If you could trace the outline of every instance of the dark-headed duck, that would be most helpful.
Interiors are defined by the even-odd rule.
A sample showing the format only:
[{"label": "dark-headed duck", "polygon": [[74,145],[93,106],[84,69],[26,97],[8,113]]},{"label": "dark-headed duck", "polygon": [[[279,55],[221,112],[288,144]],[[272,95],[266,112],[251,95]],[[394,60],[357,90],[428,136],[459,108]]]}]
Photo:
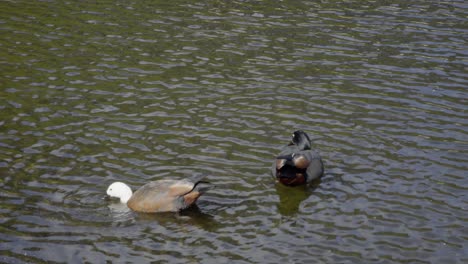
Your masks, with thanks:
[{"label": "dark-headed duck", "polygon": [[319,154],[317,151],[311,150],[311,144],[309,136],[304,131],[298,130],[293,133],[291,142],[286,146],[276,158],[272,168],[272,175],[281,183],[285,185],[292,186],[310,183],[312,181],[318,179],[323,176],[324,168],[323,163]]}]

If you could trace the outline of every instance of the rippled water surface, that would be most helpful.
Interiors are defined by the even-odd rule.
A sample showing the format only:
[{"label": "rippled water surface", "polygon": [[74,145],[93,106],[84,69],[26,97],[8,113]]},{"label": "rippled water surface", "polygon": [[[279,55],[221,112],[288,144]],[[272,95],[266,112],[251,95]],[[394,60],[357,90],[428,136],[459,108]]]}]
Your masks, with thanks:
[{"label": "rippled water surface", "polygon": [[[461,1],[282,1],[135,1],[0,1],[0,263],[64,262],[197,263],[467,263],[468,83],[468,4]],[[102,199],[109,183],[123,180],[135,189],[151,180],[189,177],[199,172],[217,186],[199,200],[198,206],[177,214],[139,214],[128,211],[124,206]],[[292,188],[276,185],[268,172],[273,159],[296,128],[307,131],[325,161],[325,176],[315,186]]]}]

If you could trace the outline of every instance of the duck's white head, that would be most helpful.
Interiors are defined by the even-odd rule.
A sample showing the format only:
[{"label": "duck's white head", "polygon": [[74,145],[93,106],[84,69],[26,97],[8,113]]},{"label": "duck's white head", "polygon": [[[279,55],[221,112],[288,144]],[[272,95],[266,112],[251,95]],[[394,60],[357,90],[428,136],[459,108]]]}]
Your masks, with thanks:
[{"label": "duck's white head", "polygon": [[107,191],[107,195],[111,196],[109,197],[114,197],[119,198],[122,203],[126,203],[130,199],[133,194],[133,193],[130,187],[124,183],[120,182],[114,182],[108,187]]}]

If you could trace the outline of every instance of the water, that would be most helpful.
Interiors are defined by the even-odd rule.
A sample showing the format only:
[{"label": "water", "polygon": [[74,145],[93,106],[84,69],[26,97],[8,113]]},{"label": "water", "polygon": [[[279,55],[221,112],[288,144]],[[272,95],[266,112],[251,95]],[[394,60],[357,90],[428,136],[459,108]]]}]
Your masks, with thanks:
[{"label": "water", "polygon": [[[467,127],[468,5],[462,1],[397,1],[391,2],[331,1],[206,1],[202,4],[191,1],[112,1],[108,3],[4,1],[0,3],[0,114],[0,263],[83,262],[244,263],[467,263]],[[138,214],[103,199],[107,186],[117,179],[136,188],[151,180],[186,177],[203,172],[216,187],[200,199],[197,207],[178,214]],[[306,130],[324,159],[326,171],[319,185],[291,188],[276,185],[269,174],[270,164],[295,129]]]}]

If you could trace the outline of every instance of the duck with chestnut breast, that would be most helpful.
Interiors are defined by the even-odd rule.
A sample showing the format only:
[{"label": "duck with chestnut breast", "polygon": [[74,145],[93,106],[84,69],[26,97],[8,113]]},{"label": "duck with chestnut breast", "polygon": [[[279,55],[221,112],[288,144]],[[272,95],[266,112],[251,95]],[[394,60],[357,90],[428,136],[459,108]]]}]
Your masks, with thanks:
[{"label": "duck with chestnut breast", "polygon": [[272,173],[275,178],[276,176],[277,181],[285,185],[292,186],[306,184],[323,176],[324,168],[320,154],[318,152],[311,149],[311,144],[309,136],[303,130],[298,130],[293,133],[291,142],[286,146],[276,158],[272,168]]},{"label": "duck with chestnut breast", "polygon": [[107,194],[111,197],[115,197],[120,199],[120,202],[125,204],[131,209],[138,212],[152,213],[159,212],[176,212],[187,208],[196,202],[200,196],[212,187],[208,182],[202,181],[202,177],[179,180],[172,180],[168,179],[162,180],[152,181],[142,186],[134,194],[129,186],[121,182],[115,182],[110,185],[107,190]]}]

